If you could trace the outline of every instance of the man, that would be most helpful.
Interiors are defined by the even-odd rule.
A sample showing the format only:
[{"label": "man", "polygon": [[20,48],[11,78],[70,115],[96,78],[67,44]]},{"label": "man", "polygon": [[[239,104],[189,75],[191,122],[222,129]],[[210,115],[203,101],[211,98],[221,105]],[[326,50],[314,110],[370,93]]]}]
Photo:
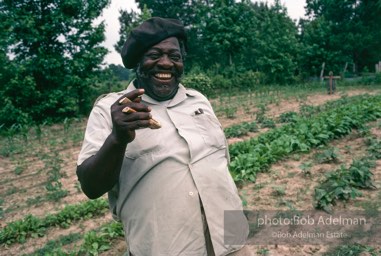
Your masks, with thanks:
[{"label": "man", "polygon": [[[122,221],[130,255],[140,256],[149,255],[247,255],[241,248],[246,240],[248,232],[247,222],[242,212],[242,205],[237,190],[228,170],[228,150],[223,131],[207,99],[197,91],[188,89],[180,84],[180,78],[184,70],[183,61],[186,38],[184,27],[178,20],[154,17],[144,22],[131,32],[122,50],[122,59],[126,68],[135,68],[136,78],[125,91],[118,93],[111,93],[97,101],[90,115],[81,152],[78,161],[77,174],[85,194],[90,198],[97,198],[108,192],[110,207],[115,218]],[[233,218],[223,218],[227,211],[232,214]]]}]

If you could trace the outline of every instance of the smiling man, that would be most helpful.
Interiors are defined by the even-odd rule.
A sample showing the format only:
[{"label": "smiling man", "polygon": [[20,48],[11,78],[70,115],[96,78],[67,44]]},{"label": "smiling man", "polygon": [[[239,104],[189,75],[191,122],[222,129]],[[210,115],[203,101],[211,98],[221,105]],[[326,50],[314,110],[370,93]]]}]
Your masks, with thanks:
[{"label": "smiling man", "polygon": [[184,70],[183,59],[185,53],[186,39],[185,29],[179,20],[154,17],[144,22],[131,32],[122,50],[122,59],[126,68],[133,68],[136,72],[136,78],[124,92],[111,93],[97,101],[89,117],[84,140],[78,161],[77,174],[84,193],[90,198],[97,198],[108,192],[110,207],[114,217],[123,223],[129,255],[140,256],[163,255],[167,256],[188,255],[200,256],[205,255],[251,255],[245,244],[248,233],[247,221],[242,211],[242,204],[228,169],[229,156],[227,143],[220,125],[207,99],[197,91],[186,88],[179,82]]}]

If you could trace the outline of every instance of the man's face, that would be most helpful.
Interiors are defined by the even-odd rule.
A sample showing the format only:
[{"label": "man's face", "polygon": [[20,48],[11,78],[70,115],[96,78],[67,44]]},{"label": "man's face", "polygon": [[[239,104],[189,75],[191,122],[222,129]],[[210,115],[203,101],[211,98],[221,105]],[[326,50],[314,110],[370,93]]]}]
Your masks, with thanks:
[{"label": "man's face", "polygon": [[180,76],[182,75],[184,67],[179,43],[177,37],[170,37],[153,46],[144,54],[141,62],[140,63],[140,72],[138,72],[138,79],[141,87],[145,89],[146,93],[152,98],[159,101],[167,100],[173,98],[177,91],[180,80]]}]

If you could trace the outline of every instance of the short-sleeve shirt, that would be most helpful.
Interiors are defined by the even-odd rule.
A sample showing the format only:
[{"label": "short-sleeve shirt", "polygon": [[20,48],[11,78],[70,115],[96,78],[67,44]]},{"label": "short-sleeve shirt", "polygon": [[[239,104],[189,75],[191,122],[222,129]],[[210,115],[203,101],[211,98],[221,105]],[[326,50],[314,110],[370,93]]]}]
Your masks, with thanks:
[{"label": "short-sleeve shirt", "polygon": [[[172,100],[165,102],[156,101],[144,94],[141,102],[151,107],[152,117],[161,123],[162,129],[137,129],[135,139],[127,145],[118,183],[108,194],[110,207],[115,217],[122,221],[128,246],[132,255],[192,255],[197,256],[206,255],[206,250],[201,208],[203,209],[216,255],[225,255],[242,247],[248,235],[248,223],[242,211],[242,203],[228,168],[229,157],[227,143],[221,126],[208,100],[199,92],[180,85],[177,93]],[[78,165],[98,151],[112,130],[112,125],[110,109],[111,105],[124,94],[135,89],[132,82],[125,91],[109,94],[98,101],[90,114],[84,140],[78,161]],[[233,228],[226,229],[224,222],[224,211],[237,211]],[[234,238],[235,243],[225,243],[226,237]]]}]

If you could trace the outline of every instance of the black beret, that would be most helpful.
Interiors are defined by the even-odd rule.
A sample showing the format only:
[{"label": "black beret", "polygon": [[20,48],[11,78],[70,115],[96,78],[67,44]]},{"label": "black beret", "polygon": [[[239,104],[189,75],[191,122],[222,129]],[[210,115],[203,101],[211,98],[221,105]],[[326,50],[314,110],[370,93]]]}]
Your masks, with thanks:
[{"label": "black beret", "polygon": [[185,29],[183,25],[179,20],[173,19],[156,17],[152,17],[144,22],[140,25],[132,30],[123,47],[121,53],[123,63],[126,68],[135,68],[143,55],[143,54],[153,46],[167,38],[172,37],[176,37],[186,43],[187,38],[186,37]]}]

